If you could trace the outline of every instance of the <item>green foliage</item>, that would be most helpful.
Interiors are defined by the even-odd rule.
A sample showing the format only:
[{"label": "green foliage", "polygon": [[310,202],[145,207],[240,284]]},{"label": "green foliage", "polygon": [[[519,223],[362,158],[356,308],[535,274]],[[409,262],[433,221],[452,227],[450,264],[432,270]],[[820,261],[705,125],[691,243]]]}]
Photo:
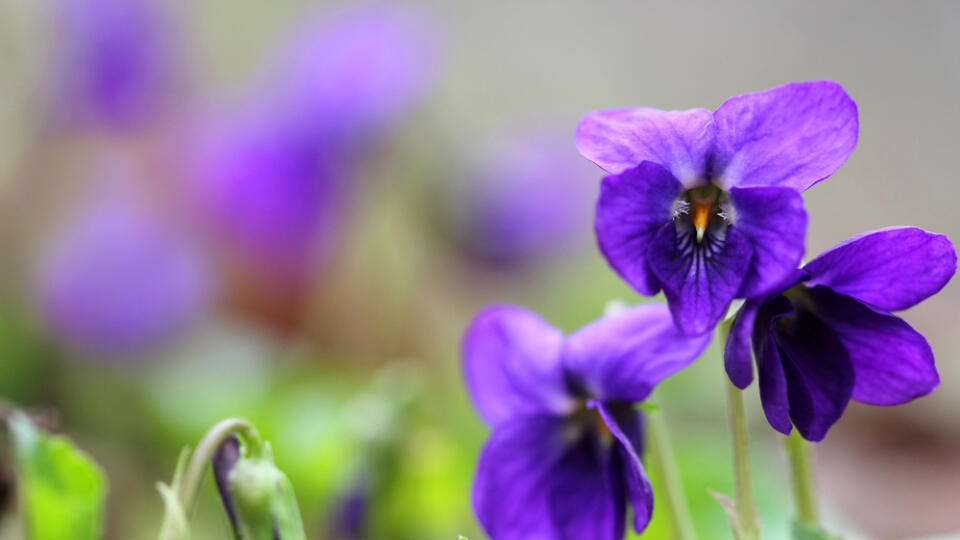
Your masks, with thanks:
[{"label": "green foliage", "polygon": [[831,535],[816,526],[797,521],[793,523],[792,530],[792,540],[843,540],[840,536]]},{"label": "green foliage", "polygon": [[26,415],[17,412],[9,419],[9,426],[14,440],[21,493],[21,502],[27,536],[33,540],[99,540],[102,535],[103,510],[107,484],[105,475],[89,456],[76,448],[66,437],[49,435],[36,427]]}]

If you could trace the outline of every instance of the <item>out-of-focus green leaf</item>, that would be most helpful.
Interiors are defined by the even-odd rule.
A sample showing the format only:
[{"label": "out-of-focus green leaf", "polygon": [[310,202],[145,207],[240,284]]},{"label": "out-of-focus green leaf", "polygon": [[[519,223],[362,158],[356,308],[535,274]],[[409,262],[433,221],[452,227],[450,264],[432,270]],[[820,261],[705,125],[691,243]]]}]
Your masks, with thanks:
[{"label": "out-of-focus green leaf", "polygon": [[792,536],[793,540],[843,540],[840,536],[831,535],[817,527],[812,525],[800,522],[794,522],[792,528]]},{"label": "out-of-focus green leaf", "polygon": [[25,531],[31,540],[99,540],[102,535],[103,510],[107,484],[105,475],[89,456],[76,448],[68,439],[62,436],[52,436],[40,430],[23,414],[18,413],[11,416],[9,424],[15,445]]}]

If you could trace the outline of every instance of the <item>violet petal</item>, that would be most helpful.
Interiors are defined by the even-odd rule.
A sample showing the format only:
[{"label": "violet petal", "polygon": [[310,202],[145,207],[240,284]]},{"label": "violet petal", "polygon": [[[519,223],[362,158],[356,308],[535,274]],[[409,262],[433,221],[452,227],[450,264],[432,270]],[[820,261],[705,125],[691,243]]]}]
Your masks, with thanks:
[{"label": "violet petal", "polygon": [[564,348],[563,361],[570,378],[588,394],[599,399],[638,402],[644,400],[661,380],[691,364],[709,344],[712,334],[708,333],[691,337],[680,332],[674,324],[668,307],[663,304],[645,304],[610,314],[582,328],[570,336]]},{"label": "violet petal", "polygon": [[231,470],[240,458],[240,448],[239,441],[236,435],[231,435],[220,444],[212,459],[212,466],[213,474],[221,500],[230,521],[232,527],[235,532],[239,530],[239,524],[228,480]]},{"label": "violet petal", "polygon": [[679,230],[675,224],[669,223],[661,228],[648,250],[649,265],[660,282],[669,303],[675,322],[685,333],[693,335],[709,331],[717,324],[740,288],[750,263],[752,248],[748,239],[734,227],[728,227],[721,233],[707,231],[701,243],[693,231]]},{"label": "violet petal", "polygon": [[683,190],[683,186],[671,173],[656,163],[647,161],[620,174],[604,178],[597,206],[595,228],[600,249],[612,267],[641,294],[652,295],[659,291],[660,286],[647,264],[647,251],[659,228],[671,222],[674,202]]},{"label": "violet petal", "polygon": [[854,150],[858,136],[858,116],[856,104],[838,83],[831,81],[792,82],[761,92],[730,98],[719,107],[714,115],[716,124],[716,148],[714,156],[715,182],[726,190],[736,186],[783,186],[802,191],[835,173]]},{"label": "violet petal", "polygon": [[561,361],[561,352],[564,336],[560,331],[550,326],[536,314],[523,308],[506,305],[494,305],[477,314],[466,333],[463,342],[464,371],[473,400],[484,419],[493,425],[516,414],[546,412],[561,414],[572,408],[572,398],[568,396]]},{"label": "violet petal", "polygon": [[898,310],[908,308],[939,291],[950,279],[956,270],[957,260],[955,249],[946,236],[925,231],[915,227],[890,227],[861,234],[845,241],[810,261],[803,269],[810,275],[809,286],[824,285],[835,291],[885,310]]},{"label": "violet petal", "polygon": [[736,216],[735,227],[750,240],[753,250],[753,259],[737,296],[751,298],[770,292],[798,267],[804,254],[807,223],[807,214],[803,206],[802,196],[791,188],[771,186],[732,188],[730,195]]},{"label": "violet petal", "polygon": [[782,359],[773,335],[772,328],[775,321],[793,312],[793,306],[784,296],[778,296],[763,305],[759,308],[753,330],[753,346],[758,368],[759,392],[764,413],[771,426],[776,430],[784,434],[789,434],[793,428],[790,419],[790,403],[788,397],[788,387]]},{"label": "violet petal", "polygon": [[654,501],[653,491],[640,457],[643,451],[643,421],[641,413],[630,408],[602,402],[593,402],[592,405],[598,410],[607,426],[619,442],[618,449],[626,466],[625,475],[627,479],[627,491],[634,513],[633,527],[638,534],[646,528],[652,516]]},{"label": "violet petal", "polygon": [[713,113],[705,109],[694,109],[683,111],[666,111],[642,107],[610,109],[587,113],[576,129],[576,143],[581,154],[608,172],[616,174],[639,165],[642,161],[653,161],[665,167],[688,188],[705,183],[708,157],[714,143]]},{"label": "violet petal", "polygon": [[855,377],[854,369],[844,345],[830,327],[814,315],[804,309],[799,309],[792,315],[784,318],[775,326],[773,332],[783,363],[790,405],[790,419],[806,440],[821,441],[828,430],[842,415],[852,395]]},{"label": "violet petal", "polygon": [[757,314],[763,302],[756,300],[748,300],[740,309],[731,327],[724,349],[724,361],[726,373],[733,384],[741,389],[747,388],[753,379],[753,369],[751,359],[751,341]]},{"label": "violet petal", "polygon": [[856,376],[852,399],[876,405],[891,405],[900,404],[930,393],[937,387],[940,381],[934,361],[933,352],[924,337],[899,317],[878,311],[850,297],[842,295],[822,286],[811,288],[808,293],[815,304],[817,314],[837,335],[849,354]]},{"label": "violet petal", "polygon": [[569,426],[563,419],[547,415],[537,415],[516,418],[498,424],[481,454],[473,490],[473,503],[478,518],[490,537],[500,540],[526,540],[532,538],[594,538],[600,540],[621,540],[625,517],[611,495],[611,489],[615,484],[606,474],[604,452],[595,437],[583,436],[571,440]]}]

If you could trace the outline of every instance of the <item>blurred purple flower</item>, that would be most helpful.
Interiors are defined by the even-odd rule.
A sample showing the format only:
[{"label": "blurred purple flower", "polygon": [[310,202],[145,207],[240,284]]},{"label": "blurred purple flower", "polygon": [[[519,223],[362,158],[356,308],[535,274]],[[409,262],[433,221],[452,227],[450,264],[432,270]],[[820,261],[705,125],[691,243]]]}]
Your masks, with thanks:
[{"label": "blurred purple flower", "polygon": [[310,269],[312,260],[321,244],[333,232],[342,172],[335,169],[336,159],[318,145],[289,135],[270,122],[259,119],[231,118],[213,126],[200,144],[191,189],[204,221],[211,229],[216,240],[242,260],[269,267],[273,276],[284,282],[298,282]]},{"label": "blurred purple flower", "polygon": [[939,291],[956,271],[956,252],[947,237],[911,227],[894,227],[866,233],[849,239],[811,261],[772,293],[746,302],[737,315],[726,344],[725,363],[730,380],[741,389],[752,383],[751,346],[758,365],[760,396],[769,424],[786,435],[795,425],[805,439],[819,442],[843,413],[850,399],[877,405],[897,405],[932,392],[940,384],[932,351],[924,337],[891,311],[906,309]]},{"label": "blurred purple flower", "polygon": [[335,135],[343,141],[373,135],[394,121],[421,97],[433,80],[439,58],[439,42],[436,30],[427,16],[408,7],[380,4],[347,8],[338,13],[321,13],[307,19],[279,49],[274,68],[265,77],[263,91],[277,109],[273,113],[291,126],[298,126],[306,132],[328,137]]},{"label": "blurred purple flower", "polygon": [[258,90],[233,117],[215,119],[194,149],[194,190],[202,215],[226,249],[277,282],[292,284],[291,291],[313,271],[312,263],[335,236],[346,186],[376,131],[384,128],[419,97],[428,82],[433,53],[427,46],[431,36],[422,19],[396,7],[383,7],[351,12],[344,16],[311,20],[281,50],[281,54]]},{"label": "blurred purple flower", "polygon": [[370,510],[371,489],[370,480],[363,474],[360,478],[356,479],[348,490],[336,498],[333,508],[330,530],[326,537],[331,540],[361,540],[367,537],[366,533]]},{"label": "blurred purple flower", "polygon": [[759,296],[791,274],[803,256],[807,218],[800,193],[834,173],[854,150],[858,134],[857,106],[840,85],[830,81],[790,83],[762,92],[727,99],[717,110],[662,111],[649,108],[613,109],[587,114],[576,131],[579,152],[611,174],[602,183],[595,226],[600,248],[613,268],[641,294],[652,295],[663,289],[677,324],[689,334],[712,330],[734,298]]},{"label": "blurred purple flower", "polygon": [[442,206],[448,213],[447,219],[455,224],[459,238],[471,252],[483,258],[497,262],[520,262],[555,253],[576,244],[588,227],[596,188],[591,179],[590,167],[577,154],[566,136],[548,132],[531,132],[510,137],[478,155],[473,168],[451,184],[449,200]]},{"label": "blurred purple flower", "polygon": [[674,325],[666,305],[647,304],[609,315],[566,337],[529,310],[507,305],[489,307],[477,315],[466,333],[462,347],[467,384],[479,412],[494,430],[481,454],[474,486],[473,505],[480,521],[492,539],[501,540],[588,538],[598,540],[618,540],[624,537],[627,499],[634,510],[634,528],[639,532],[645,528],[652,514],[653,494],[640,459],[642,451],[642,415],[631,406],[644,400],[661,380],[690,364],[709,343],[710,335],[691,337],[681,334]]},{"label": "blurred purple flower", "polygon": [[208,298],[208,276],[203,261],[179,233],[138,206],[118,197],[97,202],[68,223],[45,249],[38,262],[37,285],[42,314],[51,330],[67,344],[89,353],[115,355],[143,353],[163,345],[182,331],[202,312]]},{"label": "blurred purple flower", "polygon": [[173,38],[162,4],[153,0],[57,0],[57,58],[54,64],[57,113],[69,121],[96,122],[120,127],[138,123],[157,113],[157,107],[173,86]]}]

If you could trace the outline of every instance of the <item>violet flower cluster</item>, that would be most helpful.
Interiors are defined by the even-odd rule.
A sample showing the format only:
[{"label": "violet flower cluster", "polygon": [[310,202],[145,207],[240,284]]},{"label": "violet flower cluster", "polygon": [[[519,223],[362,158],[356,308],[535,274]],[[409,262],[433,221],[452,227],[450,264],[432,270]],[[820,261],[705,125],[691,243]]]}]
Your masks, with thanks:
[{"label": "violet flower cluster", "polygon": [[858,107],[839,84],[828,80],[790,84],[730,99],[715,110],[664,111],[648,108],[614,109],[588,113],[575,132],[579,152],[611,174],[603,179],[594,222],[599,248],[613,269],[642,295],[664,292],[668,306],[648,305],[602,319],[566,338],[526,310],[500,306],[480,312],[466,333],[463,348],[468,385],[481,414],[495,429],[480,458],[474,490],[474,509],[492,538],[623,538],[625,499],[633,506],[637,531],[643,530],[652,510],[653,496],[641,466],[642,418],[630,405],[646,398],[656,383],[697,358],[736,297],[746,299],[730,326],[725,349],[725,368],[732,383],[742,389],[753,381],[751,351],[756,360],[762,406],[771,427],[787,435],[795,427],[806,440],[820,441],[852,400],[879,405],[900,404],[934,391],[939,382],[931,347],[920,333],[891,312],[908,308],[939,291],[956,272],[956,252],[947,237],[911,227],[884,228],[849,239],[798,269],[804,253],[807,219],[801,193],[836,172],[854,150],[858,136]]}]

